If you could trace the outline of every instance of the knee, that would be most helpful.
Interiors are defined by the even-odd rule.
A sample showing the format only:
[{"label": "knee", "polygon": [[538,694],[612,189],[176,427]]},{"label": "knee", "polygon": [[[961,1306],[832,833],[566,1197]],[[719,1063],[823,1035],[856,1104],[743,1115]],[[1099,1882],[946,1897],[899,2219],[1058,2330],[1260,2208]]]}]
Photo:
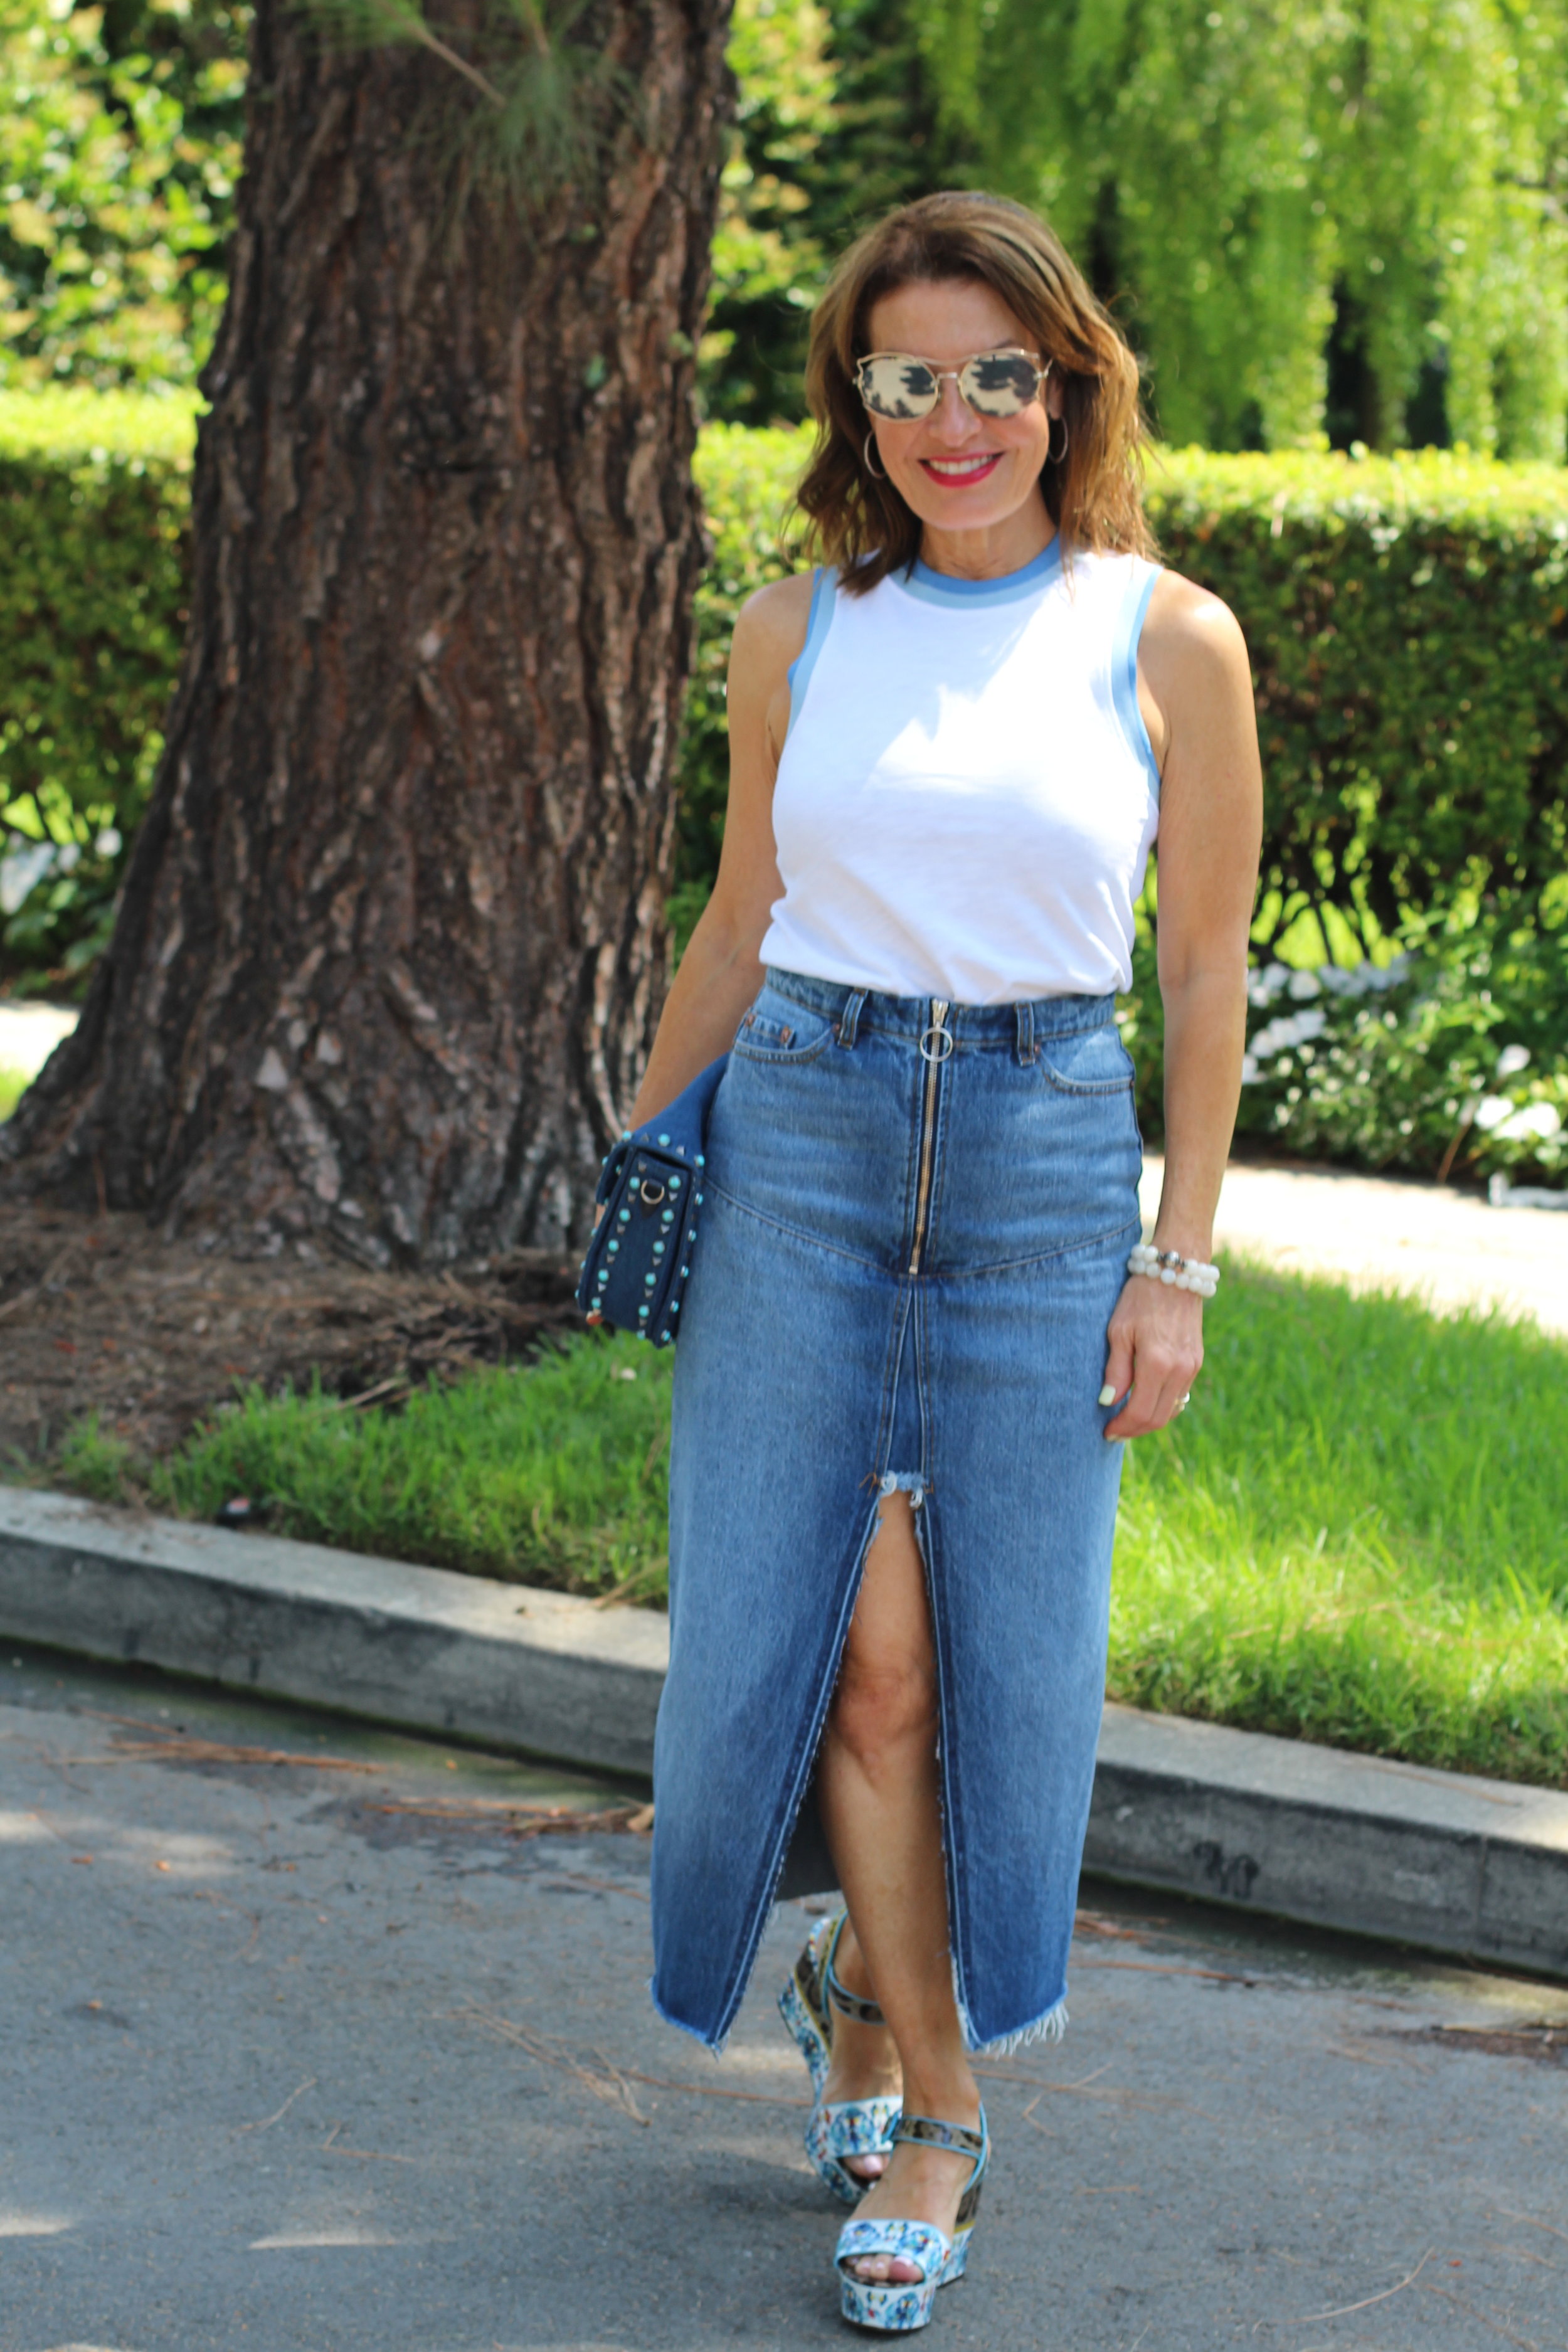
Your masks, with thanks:
[{"label": "knee", "polygon": [[937,1726],[937,1698],[934,1672],[930,1663],[914,1658],[868,1661],[851,1653],[847,1655],[835,1696],[831,1717],[831,1730],[860,1767],[870,1775],[899,1761],[910,1751],[934,1746]]}]

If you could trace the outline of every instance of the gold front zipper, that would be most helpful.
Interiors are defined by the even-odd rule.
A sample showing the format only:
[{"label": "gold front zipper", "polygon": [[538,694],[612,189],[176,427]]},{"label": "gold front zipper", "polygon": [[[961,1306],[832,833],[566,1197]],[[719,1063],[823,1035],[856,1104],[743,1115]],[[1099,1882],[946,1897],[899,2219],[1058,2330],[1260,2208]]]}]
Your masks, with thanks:
[{"label": "gold front zipper", "polygon": [[927,1065],[923,1097],[922,1123],[914,1233],[908,1272],[910,1276],[918,1275],[928,1224],[931,1175],[934,1154],[936,1113],[940,1069],[953,1051],[953,1038],[944,1025],[949,1009],[948,1001],[931,1000],[930,1024],[920,1038],[920,1051]]}]

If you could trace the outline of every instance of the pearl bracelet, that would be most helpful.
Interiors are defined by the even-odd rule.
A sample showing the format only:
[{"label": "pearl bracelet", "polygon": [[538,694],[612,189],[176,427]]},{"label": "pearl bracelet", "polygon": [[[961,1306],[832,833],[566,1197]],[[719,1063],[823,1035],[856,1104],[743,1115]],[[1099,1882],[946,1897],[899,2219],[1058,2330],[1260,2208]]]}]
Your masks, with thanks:
[{"label": "pearl bracelet", "polygon": [[1150,1244],[1141,1243],[1134,1246],[1127,1263],[1128,1274],[1146,1276],[1168,1286],[1186,1290],[1205,1298],[1214,1297],[1221,1274],[1218,1266],[1185,1257],[1174,1250],[1160,1252]]}]

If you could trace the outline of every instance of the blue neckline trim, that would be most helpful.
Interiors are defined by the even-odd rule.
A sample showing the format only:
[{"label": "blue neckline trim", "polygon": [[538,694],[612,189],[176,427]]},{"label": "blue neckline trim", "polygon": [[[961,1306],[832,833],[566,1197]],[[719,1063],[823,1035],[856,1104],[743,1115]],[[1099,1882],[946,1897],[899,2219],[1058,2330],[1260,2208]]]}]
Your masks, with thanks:
[{"label": "blue neckline trim", "polygon": [[1041,553],[1020,570],[994,579],[973,580],[943,574],[918,558],[910,573],[896,572],[891,575],[900,587],[924,602],[962,604],[973,607],[1005,604],[1033,594],[1059,576],[1064,567],[1059,532]]}]

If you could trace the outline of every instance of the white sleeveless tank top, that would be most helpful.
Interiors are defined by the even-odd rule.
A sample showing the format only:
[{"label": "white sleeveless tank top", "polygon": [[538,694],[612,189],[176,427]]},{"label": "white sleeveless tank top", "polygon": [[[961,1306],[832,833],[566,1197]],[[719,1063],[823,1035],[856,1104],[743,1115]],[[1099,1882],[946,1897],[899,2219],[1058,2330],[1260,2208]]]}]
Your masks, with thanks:
[{"label": "white sleeveless tank top", "polygon": [[873,991],[980,1005],[1060,994],[1104,994],[1131,985],[1135,904],[1157,827],[1159,776],[1136,695],[1137,643],[1159,568],[1135,556],[1077,554],[1066,568],[1057,541],[1022,572],[984,583],[955,579],[919,563],[858,597],[841,593],[832,571],[816,573],[805,646],[789,673],[791,709],[772,806],[783,891],[760,951],[765,963]]}]

